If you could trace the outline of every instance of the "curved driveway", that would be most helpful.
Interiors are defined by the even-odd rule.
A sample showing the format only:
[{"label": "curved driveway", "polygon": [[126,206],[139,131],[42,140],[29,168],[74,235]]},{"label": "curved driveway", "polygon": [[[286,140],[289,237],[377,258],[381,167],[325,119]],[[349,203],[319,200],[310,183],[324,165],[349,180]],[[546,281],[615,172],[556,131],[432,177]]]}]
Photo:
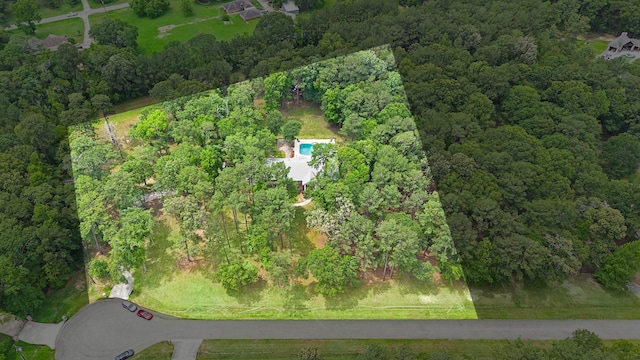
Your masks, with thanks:
[{"label": "curved driveway", "polygon": [[62,360],[77,359],[112,359],[122,351],[131,348],[138,352],[158,342],[175,339],[345,339],[374,338],[385,339],[389,338],[406,339],[418,338],[431,339],[514,339],[519,338],[537,340],[563,339],[579,328],[589,329],[604,339],[640,339],[640,320],[250,320],[228,321],[182,320],[154,312],[154,318],[150,321],[142,319],[122,308],[120,299],[104,299],[86,306],[65,323],[56,341],[56,359]]}]

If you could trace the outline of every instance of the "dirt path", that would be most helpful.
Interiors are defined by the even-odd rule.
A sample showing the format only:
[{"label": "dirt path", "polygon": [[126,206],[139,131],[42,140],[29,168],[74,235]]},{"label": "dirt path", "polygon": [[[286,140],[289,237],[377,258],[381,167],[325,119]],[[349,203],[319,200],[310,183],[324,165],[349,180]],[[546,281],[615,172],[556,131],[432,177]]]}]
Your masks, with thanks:
[{"label": "dirt path", "polygon": [[181,26],[194,24],[202,22],[213,19],[220,19],[220,16],[212,16],[214,17],[204,18],[198,18],[190,22],[177,25],[172,24],[159,27],[158,26],[158,30],[159,34],[155,37],[159,38],[163,38],[169,35],[168,32],[176,28]]}]

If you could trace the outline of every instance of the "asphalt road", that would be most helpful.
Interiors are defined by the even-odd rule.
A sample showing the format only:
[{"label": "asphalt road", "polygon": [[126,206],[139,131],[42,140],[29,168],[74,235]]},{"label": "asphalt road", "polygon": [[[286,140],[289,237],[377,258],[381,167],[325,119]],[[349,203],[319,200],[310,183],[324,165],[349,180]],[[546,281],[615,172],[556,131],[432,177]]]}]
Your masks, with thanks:
[{"label": "asphalt road", "polygon": [[603,339],[640,339],[640,320],[634,320],[291,320],[287,321],[269,320],[214,321],[177,319],[154,312],[154,318],[149,321],[140,318],[124,309],[119,299],[104,299],[86,306],[65,323],[56,340],[56,360],[111,359],[122,351],[131,348],[138,352],[158,342],[174,339],[331,339],[386,338],[409,339],[417,338],[430,339],[515,339],[548,340],[565,338],[578,328],[591,330]]}]

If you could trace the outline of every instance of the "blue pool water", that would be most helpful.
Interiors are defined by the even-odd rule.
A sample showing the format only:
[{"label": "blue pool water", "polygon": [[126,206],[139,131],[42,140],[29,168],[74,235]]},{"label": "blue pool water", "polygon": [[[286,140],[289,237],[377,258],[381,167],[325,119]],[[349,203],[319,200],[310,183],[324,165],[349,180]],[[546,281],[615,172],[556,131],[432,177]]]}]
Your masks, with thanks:
[{"label": "blue pool water", "polygon": [[313,144],[301,144],[300,146],[300,150],[299,150],[301,155],[311,156],[312,151],[313,147]]}]

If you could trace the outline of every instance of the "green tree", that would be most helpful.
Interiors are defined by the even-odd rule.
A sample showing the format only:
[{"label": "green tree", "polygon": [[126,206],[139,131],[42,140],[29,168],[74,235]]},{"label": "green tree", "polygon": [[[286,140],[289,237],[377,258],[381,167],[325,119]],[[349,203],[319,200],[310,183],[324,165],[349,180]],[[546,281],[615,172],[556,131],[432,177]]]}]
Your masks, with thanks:
[{"label": "green tree", "polygon": [[624,133],[619,135],[612,137],[604,143],[601,156],[604,170],[610,175],[615,178],[622,178],[635,173],[638,169],[638,165],[640,162],[640,140],[635,136],[628,133]]},{"label": "green tree", "polygon": [[138,122],[134,124],[129,132],[130,136],[134,138],[138,138],[147,141],[162,137],[165,133],[168,127],[168,116],[161,110],[155,110],[145,116]]},{"label": "green tree", "polygon": [[150,210],[145,210],[135,207],[131,207],[121,211],[120,215],[119,228],[113,233],[110,243],[112,248],[109,255],[110,269],[110,273],[113,279],[117,279],[121,278],[120,269],[130,270],[139,266],[143,266],[146,258],[146,242],[151,233],[153,224],[153,217]]},{"label": "green tree", "polygon": [[183,14],[185,17],[189,17],[193,15],[194,13],[192,3],[192,1],[188,0],[181,0],[181,7]]},{"label": "green tree", "polygon": [[137,44],[138,30],[136,26],[129,24],[118,18],[107,18],[105,21],[92,26],[90,32],[90,36],[94,38],[99,44],[106,45],[112,45],[121,48],[136,48]]},{"label": "green tree", "polygon": [[326,246],[322,248],[313,250],[308,256],[306,260],[308,268],[311,274],[319,281],[315,289],[319,293],[326,296],[334,296],[345,292],[348,286],[355,286],[358,282],[358,262],[356,258],[351,256],[343,256],[330,246]]},{"label": "green tree", "polygon": [[214,278],[217,281],[228,291],[237,291],[242,287],[255,283],[258,279],[258,268],[250,262],[242,263],[235,261],[231,262],[233,263],[220,265],[217,272],[215,273]]},{"label": "green tree", "polygon": [[274,110],[268,112],[265,119],[266,125],[269,130],[275,136],[279,135],[283,125],[284,125],[284,120],[280,111],[274,109]]},{"label": "green tree", "polygon": [[112,146],[107,144],[101,143],[90,137],[84,135],[80,135],[73,138],[70,143],[72,163],[75,177],[85,175],[95,179],[101,179],[106,173],[105,164],[110,160],[116,159],[117,155]]},{"label": "green tree", "polygon": [[13,15],[15,16],[16,21],[16,25],[25,32],[25,34],[35,34],[35,23],[40,21],[42,18],[38,10],[38,6],[36,0],[19,0],[14,3],[10,7]]},{"label": "green tree", "polygon": [[134,205],[137,202],[142,201],[144,193],[143,189],[136,180],[136,179],[127,172],[121,169],[110,174],[106,179],[103,189],[105,193],[105,197],[108,201],[119,209],[123,210]]},{"label": "green tree", "polygon": [[[267,113],[280,107],[282,99],[287,96],[289,83],[290,81],[285,73],[281,72],[277,72],[267,76],[264,80],[264,99],[265,103],[264,108]],[[260,20],[264,19],[264,17]]]},{"label": "green tree", "polygon": [[288,285],[290,280],[290,276],[292,269],[291,256],[284,252],[276,252],[271,254],[272,255],[270,260],[265,268],[269,273],[270,278],[280,287],[284,287]]},{"label": "green tree", "polygon": [[188,261],[193,261],[192,257],[196,254],[198,249],[197,242],[199,239],[195,234],[197,230],[205,229],[207,226],[207,214],[204,205],[199,203],[195,196],[191,195],[185,196],[175,196],[163,199],[163,205],[169,215],[171,215],[179,221],[180,235],[176,240],[176,247],[186,255]]},{"label": "green tree", "polygon": [[170,4],[169,0],[149,0],[145,6],[145,14],[149,17],[153,19],[158,17],[170,9]]},{"label": "green tree", "polygon": [[584,329],[579,329],[574,331],[571,337],[560,341],[553,344],[548,358],[555,359],[570,359],[583,360],[592,359],[615,360],[616,356],[605,347],[601,339],[596,334]]},{"label": "green tree", "polygon": [[290,120],[285,123],[282,128],[282,133],[284,141],[289,142],[293,142],[293,141],[298,135],[303,125],[299,122],[294,120]]},{"label": "green tree", "polygon": [[605,258],[601,267],[597,269],[594,275],[606,288],[617,290],[623,290],[627,289],[627,284],[631,281],[638,270],[640,270],[640,241],[636,240],[621,246]]},{"label": "green tree", "polygon": [[269,12],[269,13],[261,17],[254,31],[253,36],[264,44],[277,44],[284,41],[294,39],[295,35],[295,31],[293,19],[285,14],[280,12]]},{"label": "green tree", "polygon": [[109,270],[109,266],[108,262],[104,259],[99,258],[95,258],[90,261],[89,266],[89,273],[92,277],[97,278],[102,280],[106,280],[110,277]]}]

